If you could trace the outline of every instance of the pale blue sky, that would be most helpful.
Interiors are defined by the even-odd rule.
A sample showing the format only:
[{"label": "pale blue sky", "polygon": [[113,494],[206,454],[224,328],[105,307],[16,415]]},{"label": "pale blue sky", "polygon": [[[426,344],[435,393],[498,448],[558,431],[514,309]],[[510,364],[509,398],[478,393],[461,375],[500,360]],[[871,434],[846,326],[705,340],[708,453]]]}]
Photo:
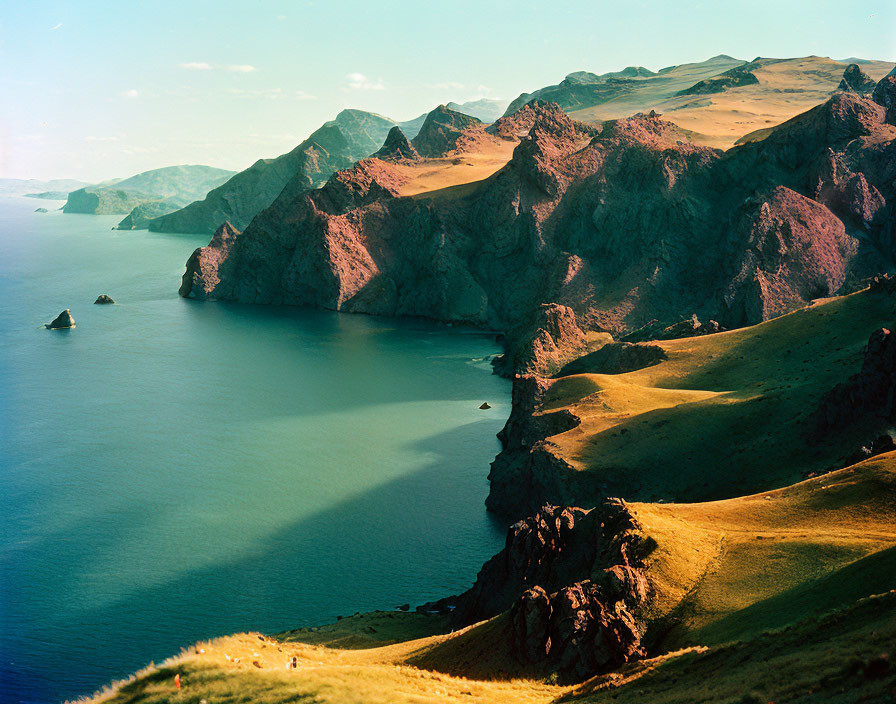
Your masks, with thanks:
[{"label": "pale blue sky", "polygon": [[406,120],[443,102],[486,96],[510,99],[522,92],[557,82],[574,70],[605,72],[636,63],[654,69],[726,53],[738,57],[824,55],[839,59],[853,56],[896,61],[896,3],[890,0],[864,2],[763,0],[725,2],[556,0],[549,2],[444,2],[357,1],[253,2],[15,2],[3,0],[0,11],[0,177],[105,179],[176,163],[203,163],[237,170],[287,151],[344,107],[358,107]]}]

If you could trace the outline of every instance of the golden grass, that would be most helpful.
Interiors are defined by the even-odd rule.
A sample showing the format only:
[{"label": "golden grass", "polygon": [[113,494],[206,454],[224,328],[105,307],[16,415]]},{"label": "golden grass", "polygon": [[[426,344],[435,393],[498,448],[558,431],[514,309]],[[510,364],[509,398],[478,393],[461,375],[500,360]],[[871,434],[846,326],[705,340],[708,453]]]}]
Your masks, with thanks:
[{"label": "golden grass", "polygon": [[416,162],[396,164],[395,168],[405,180],[399,191],[399,196],[413,196],[481,181],[499,170],[509,161],[518,142],[488,137],[469,150],[448,157],[427,159]]},{"label": "golden grass", "polygon": [[[827,100],[839,84],[846,65],[825,57],[806,57],[786,60],[764,66],[754,71],[759,83],[725,90],[720,93],[704,95],[672,96],[666,91],[653,96],[636,93],[604,104],[569,113],[575,118],[592,122],[623,117],[638,111],[653,109],[663,114],[664,118],[693,133],[692,138],[697,143],[724,149],[731,147],[741,137],[751,132],[779,124]],[[873,80],[878,80],[892,69],[892,63],[874,61],[860,66]]]},{"label": "golden grass", "polygon": [[845,454],[867,442],[883,429],[863,422],[833,431],[821,442],[808,441],[809,420],[823,394],[859,370],[866,341],[875,328],[892,324],[896,312],[890,298],[866,291],[819,303],[756,326],[708,336],[660,342],[670,359],[638,371],[617,375],[581,374],[556,380],[547,398],[545,413],[566,409],[582,420],[580,426],[548,439],[552,451],[581,472],[576,478],[582,503],[591,503],[603,493],[632,500],[709,500],[736,496],[795,483],[809,473],[843,466]]}]

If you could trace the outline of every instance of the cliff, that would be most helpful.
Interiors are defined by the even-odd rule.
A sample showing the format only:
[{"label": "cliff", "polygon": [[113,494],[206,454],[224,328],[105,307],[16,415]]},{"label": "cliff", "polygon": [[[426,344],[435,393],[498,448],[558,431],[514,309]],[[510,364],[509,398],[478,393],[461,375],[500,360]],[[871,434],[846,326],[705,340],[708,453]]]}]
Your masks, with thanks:
[{"label": "cliff", "polygon": [[258,213],[270,206],[287,185],[292,189],[311,189],[322,185],[335,171],[349,167],[356,161],[374,152],[381,144],[395,123],[378,115],[358,110],[344,110],[333,120],[326,123],[290,152],[273,159],[262,159],[211,191],[202,199],[192,203],[182,209],[151,221],[148,228],[153,231],[183,233],[213,233],[223,222],[229,222],[238,229],[244,229]]},{"label": "cliff", "polygon": [[[604,330],[620,336],[654,322],[667,326],[695,315],[729,329],[766,320],[839,290],[845,282],[891,268],[891,217],[896,171],[896,127],[886,122],[886,109],[867,98],[841,92],[814,109],[778,127],[766,139],[724,152],[693,145],[677,127],[651,114],[606,123],[600,133],[572,121],[555,105],[539,104],[484,131],[474,124],[452,132],[433,118],[433,134],[474,144],[477,138],[511,132],[530,118],[531,126],[504,168],[465,192],[445,198],[438,192],[402,198],[398,167],[372,158],[338,174],[318,190],[288,189],[239,236],[214,244],[217,270],[194,273],[190,296],[262,303],[283,303],[386,315],[415,315],[512,331],[520,327],[542,304],[555,303],[571,308],[582,330]],[[435,143],[422,130],[414,146]]]}]

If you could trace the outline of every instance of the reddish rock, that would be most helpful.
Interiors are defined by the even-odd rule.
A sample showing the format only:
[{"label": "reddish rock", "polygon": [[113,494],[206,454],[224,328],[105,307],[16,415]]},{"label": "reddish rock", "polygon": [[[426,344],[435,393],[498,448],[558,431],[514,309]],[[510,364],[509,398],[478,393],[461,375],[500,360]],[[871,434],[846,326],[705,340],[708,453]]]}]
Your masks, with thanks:
[{"label": "reddish rock", "polygon": [[549,596],[541,587],[526,590],[510,611],[512,647],[518,658],[524,663],[558,671],[560,684],[576,683],[595,675],[610,671],[629,661],[643,656],[645,652],[640,642],[646,630],[646,622],[628,608],[625,602],[606,592],[588,579],[570,585]]},{"label": "reddish rock", "polygon": [[418,134],[412,141],[414,149],[423,157],[443,157],[464,148],[468,142],[475,141],[485,134],[483,124],[477,118],[449,109],[444,105],[440,105],[428,114]]},{"label": "reddish rock", "polygon": [[386,161],[415,161],[421,159],[420,155],[404,134],[399,126],[395,126],[389,133],[382,147],[371,156]]},{"label": "reddish rock", "polygon": [[544,371],[564,349],[557,339],[530,335],[529,321],[547,303],[570,309],[580,330],[601,329],[622,336],[653,321],[659,331],[693,314],[727,328],[758,322],[835,292],[848,280],[859,280],[892,266],[892,205],[896,196],[896,128],[885,121],[885,107],[853,93],[838,93],[824,104],[774,129],[767,138],[723,152],[690,144],[686,133],[654,114],[607,122],[598,134],[572,121],[555,106],[532,104],[516,122],[500,123],[490,135],[477,123],[438,109],[421,141],[434,154],[455,147],[465,138],[516,138],[515,132],[532,123],[509,163],[492,177],[453,198],[398,197],[393,166],[375,158],[335,175],[323,188],[311,192],[289,188],[223,251],[205,258],[190,280],[209,297],[261,303],[286,303],[377,314],[418,316],[470,323],[507,331],[510,354],[503,371]]}]

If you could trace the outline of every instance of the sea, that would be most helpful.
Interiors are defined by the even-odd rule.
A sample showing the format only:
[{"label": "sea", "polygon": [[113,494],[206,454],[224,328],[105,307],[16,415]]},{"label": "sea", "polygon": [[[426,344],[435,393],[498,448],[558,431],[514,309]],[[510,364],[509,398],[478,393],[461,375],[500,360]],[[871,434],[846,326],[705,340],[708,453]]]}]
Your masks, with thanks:
[{"label": "sea", "polygon": [[[54,703],[80,697],[198,640],[249,629],[269,633],[335,621],[339,615],[418,604],[467,589],[484,561],[502,547],[506,526],[485,511],[488,465],[500,448],[496,436],[510,412],[510,383],[492,374],[489,359],[500,351],[493,334],[417,320],[396,320],[295,308],[184,300],[176,294],[186,259],[210,237],[113,230],[120,216],[62,214],[59,201],[0,197],[0,702]],[[76,328],[50,331],[43,325],[70,308]],[[116,305],[93,305],[100,293],[113,297]]]}]

